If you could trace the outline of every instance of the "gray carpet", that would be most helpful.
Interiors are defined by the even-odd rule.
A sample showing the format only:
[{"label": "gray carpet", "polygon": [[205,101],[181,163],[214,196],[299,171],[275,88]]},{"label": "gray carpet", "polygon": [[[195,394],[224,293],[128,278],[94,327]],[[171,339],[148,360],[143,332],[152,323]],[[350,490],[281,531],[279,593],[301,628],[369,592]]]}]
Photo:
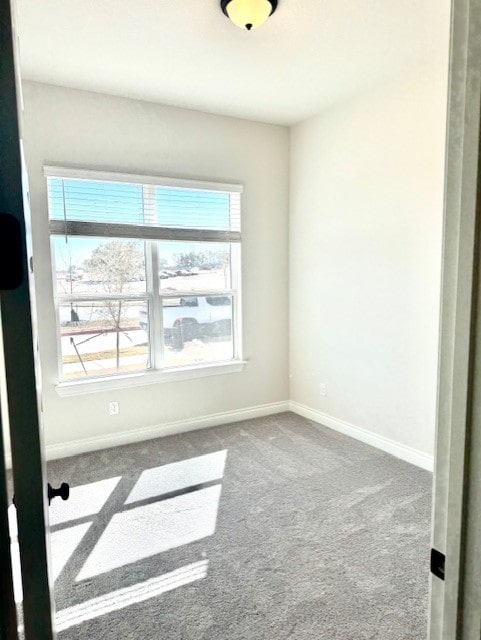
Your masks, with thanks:
[{"label": "gray carpet", "polygon": [[[290,413],[278,415],[107,450],[48,463],[49,480],[55,484],[67,479],[75,489],[69,502],[52,505],[53,525],[54,554],[66,556],[57,569],[56,600],[62,640],[245,640],[305,640],[422,640],[426,638],[430,525],[431,474]],[[111,478],[118,479],[94,485],[89,496],[87,485]],[[81,532],[80,539],[68,540],[71,531]],[[224,450],[226,454],[224,474],[221,465]]]}]

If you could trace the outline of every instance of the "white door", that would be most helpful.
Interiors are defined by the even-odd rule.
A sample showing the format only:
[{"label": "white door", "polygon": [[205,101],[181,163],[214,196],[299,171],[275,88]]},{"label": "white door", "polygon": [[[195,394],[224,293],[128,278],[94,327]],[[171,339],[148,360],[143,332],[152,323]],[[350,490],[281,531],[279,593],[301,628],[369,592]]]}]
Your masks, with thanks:
[{"label": "white door", "polygon": [[[14,37],[9,0],[0,0],[0,213],[4,214],[0,219],[0,327],[0,339],[3,346],[3,360],[0,364],[2,418],[10,427],[12,461],[23,590],[23,623],[26,640],[49,640],[53,638],[46,541],[45,537],[46,487],[44,479],[39,424],[39,379],[36,375],[31,310],[31,291],[28,274],[30,250],[27,246],[28,206],[24,180],[22,190],[22,163],[18,116],[17,90],[19,85],[16,79],[14,55]],[[3,461],[0,460],[2,471],[0,477],[0,535],[5,536],[5,506]],[[7,580],[7,601],[3,601],[3,590],[0,599],[8,608],[7,615],[11,622],[14,618],[10,587]],[[6,564],[7,554],[3,538],[1,563]],[[10,623],[8,639],[16,637]]]},{"label": "white door", "polygon": [[[453,0],[452,17],[449,108],[446,167],[445,217],[443,268],[443,290],[438,398],[438,410],[432,543],[434,572],[431,587],[430,640],[479,640],[481,633],[481,617],[479,539],[479,515],[481,503],[475,490],[480,485],[479,474],[481,467],[478,440],[480,435],[479,402],[481,379],[478,361],[480,333],[478,305],[481,298],[478,284],[480,259],[479,246],[480,221],[479,138],[481,80],[481,0]],[[476,546],[471,543],[477,533]]]}]

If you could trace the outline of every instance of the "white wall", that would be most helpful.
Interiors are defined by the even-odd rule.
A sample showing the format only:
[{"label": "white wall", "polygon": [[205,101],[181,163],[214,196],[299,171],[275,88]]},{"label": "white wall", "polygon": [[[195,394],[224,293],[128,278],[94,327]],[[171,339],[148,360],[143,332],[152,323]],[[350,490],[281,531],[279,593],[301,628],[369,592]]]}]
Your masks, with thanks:
[{"label": "white wall", "polygon": [[[29,177],[33,223],[35,276],[37,285],[39,336],[42,371],[45,438],[47,445],[100,436],[110,437],[126,431],[223,412],[288,400],[288,304],[288,244],[288,130],[282,127],[251,122],[114,97],[26,82],[24,88],[25,107],[23,132]],[[43,174],[43,164],[71,165],[88,168],[243,183],[243,273],[244,356],[249,362],[242,373],[64,398],[56,394],[57,364],[54,306],[50,261],[46,183]],[[108,416],[108,400],[120,401],[120,416]]]},{"label": "white wall", "polygon": [[[291,131],[290,224],[290,399],[333,418],[431,455],[434,443],[443,203],[443,183],[447,79],[446,59],[425,68],[412,71],[294,127]],[[319,383],[327,383],[327,397],[320,396]]]}]

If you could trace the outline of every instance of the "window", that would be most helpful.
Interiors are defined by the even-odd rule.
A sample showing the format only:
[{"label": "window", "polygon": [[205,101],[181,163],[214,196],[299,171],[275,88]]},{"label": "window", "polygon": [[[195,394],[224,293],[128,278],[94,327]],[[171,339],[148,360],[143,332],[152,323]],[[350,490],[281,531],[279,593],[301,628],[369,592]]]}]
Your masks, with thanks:
[{"label": "window", "polygon": [[240,186],[112,174],[46,167],[53,266],[54,288],[58,327],[59,377],[61,381],[112,376],[145,371],[163,371],[240,360]]}]

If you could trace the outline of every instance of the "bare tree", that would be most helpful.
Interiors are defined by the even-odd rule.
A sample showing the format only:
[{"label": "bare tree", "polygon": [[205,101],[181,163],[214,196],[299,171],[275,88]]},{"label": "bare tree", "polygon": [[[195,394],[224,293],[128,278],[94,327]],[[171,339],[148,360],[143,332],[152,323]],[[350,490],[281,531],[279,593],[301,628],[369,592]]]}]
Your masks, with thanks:
[{"label": "bare tree", "polygon": [[205,255],[202,253],[192,251],[188,253],[180,253],[175,255],[175,263],[178,269],[190,269],[196,267],[200,267],[204,264],[205,260]]},{"label": "bare tree", "polygon": [[[100,284],[107,295],[122,295],[126,293],[129,282],[141,280],[145,276],[144,255],[141,243],[133,240],[125,241],[115,239],[102,244],[95,248],[91,256],[84,263],[85,268]],[[121,299],[115,300],[104,300],[102,309],[106,318],[112,322],[116,335],[116,368],[120,370],[120,335],[125,312],[125,301]]]},{"label": "bare tree", "polygon": [[[61,292],[73,295],[74,291],[74,283],[76,280],[77,265],[74,264],[72,256],[72,252],[67,241],[64,247],[58,246],[56,252],[57,268],[60,260],[62,262],[64,269],[64,283],[59,277],[58,272],[56,281],[58,288],[64,290]],[[78,322],[78,312],[74,309],[72,301],[70,304],[70,322]]]}]

